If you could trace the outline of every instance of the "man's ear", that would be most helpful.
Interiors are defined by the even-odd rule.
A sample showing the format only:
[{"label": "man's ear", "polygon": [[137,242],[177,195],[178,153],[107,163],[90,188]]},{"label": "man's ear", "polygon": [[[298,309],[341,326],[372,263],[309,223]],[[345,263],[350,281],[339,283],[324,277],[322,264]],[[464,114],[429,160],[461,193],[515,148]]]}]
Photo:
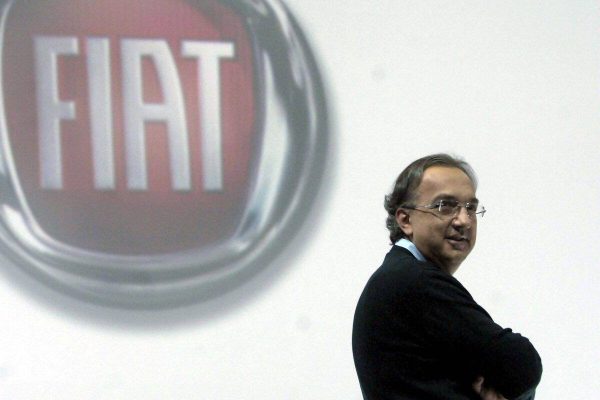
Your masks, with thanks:
[{"label": "man's ear", "polygon": [[410,219],[410,215],[406,209],[401,208],[396,211],[395,218],[397,223],[400,228],[404,233],[407,238],[411,239],[413,231],[412,225]]}]

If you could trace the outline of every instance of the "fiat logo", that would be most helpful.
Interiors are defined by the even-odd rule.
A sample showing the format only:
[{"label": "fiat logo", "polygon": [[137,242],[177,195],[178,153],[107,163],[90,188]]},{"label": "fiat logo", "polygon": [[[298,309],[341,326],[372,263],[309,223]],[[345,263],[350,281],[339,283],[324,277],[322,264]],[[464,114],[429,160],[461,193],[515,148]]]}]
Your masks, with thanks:
[{"label": "fiat logo", "polygon": [[94,0],[16,1],[1,1],[0,208],[0,249],[32,275],[80,299],[117,307],[138,308],[168,307],[217,296],[239,284],[268,263],[281,247],[277,240],[292,235],[308,212],[324,165],[328,141],[326,107],[319,75],[306,41],[286,7],[278,0]]}]

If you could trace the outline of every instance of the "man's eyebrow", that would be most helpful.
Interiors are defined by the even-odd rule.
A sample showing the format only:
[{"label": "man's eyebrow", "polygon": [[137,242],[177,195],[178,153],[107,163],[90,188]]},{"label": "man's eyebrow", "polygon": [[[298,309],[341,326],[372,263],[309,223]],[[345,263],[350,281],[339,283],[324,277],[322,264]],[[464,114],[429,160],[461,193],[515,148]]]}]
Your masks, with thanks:
[{"label": "man's eyebrow", "polygon": [[440,200],[458,200],[456,197],[456,196],[448,194],[442,194],[444,193],[437,195],[434,199],[435,201]]},{"label": "man's eyebrow", "polygon": [[[455,200],[459,201],[459,200],[456,196],[442,193],[435,197],[433,201],[444,200]],[[467,200],[467,202],[472,203],[479,203],[479,199],[476,197],[472,197],[471,199]]]}]

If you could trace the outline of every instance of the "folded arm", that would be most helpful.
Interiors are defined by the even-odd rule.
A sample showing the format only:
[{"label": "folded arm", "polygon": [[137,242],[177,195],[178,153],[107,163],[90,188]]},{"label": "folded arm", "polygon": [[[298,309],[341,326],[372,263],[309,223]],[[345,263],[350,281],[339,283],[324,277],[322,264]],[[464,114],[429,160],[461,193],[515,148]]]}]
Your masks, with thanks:
[{"label": "folded arm", "polygon": [[472,374],[470,380],[478,383],[477,377],[483,377],[478,392],[483,399],[518,399],[534,391],[541,378],[542,369],[541,360],[537,352],[528,339],[509,329],[505,329],[496,324],[485,310],[476,303],[466,289],[452,276],[441,272],[430,274],[424,282],[419,299],[424,304],[418,308],[425,311],[420,318],[427,328],[427,341],[448,354],[448,360],[457,359]]}]

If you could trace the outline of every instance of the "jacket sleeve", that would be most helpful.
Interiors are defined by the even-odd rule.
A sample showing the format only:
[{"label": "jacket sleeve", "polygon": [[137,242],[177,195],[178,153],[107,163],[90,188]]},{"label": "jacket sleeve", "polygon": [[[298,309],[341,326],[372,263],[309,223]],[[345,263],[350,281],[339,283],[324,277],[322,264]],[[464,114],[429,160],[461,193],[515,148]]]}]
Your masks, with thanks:
[{"label": "jacket sleeve", "polygon": [[417,308],[422,310],[421,321],[427,340],[441,352],[447,352],[450,359],[456,358],[467,365],[473,376],[483,376],[487,386],[491,387],[508,399],[515,399],[534,390],[541,378],[542,368],[540,356],[528,339],[507,328],[503,328],[496,324],[485,310],[476,303],[466,289],[453,277],[441,271],[426,269],[419,283],[415,300],[420,303]]}]

